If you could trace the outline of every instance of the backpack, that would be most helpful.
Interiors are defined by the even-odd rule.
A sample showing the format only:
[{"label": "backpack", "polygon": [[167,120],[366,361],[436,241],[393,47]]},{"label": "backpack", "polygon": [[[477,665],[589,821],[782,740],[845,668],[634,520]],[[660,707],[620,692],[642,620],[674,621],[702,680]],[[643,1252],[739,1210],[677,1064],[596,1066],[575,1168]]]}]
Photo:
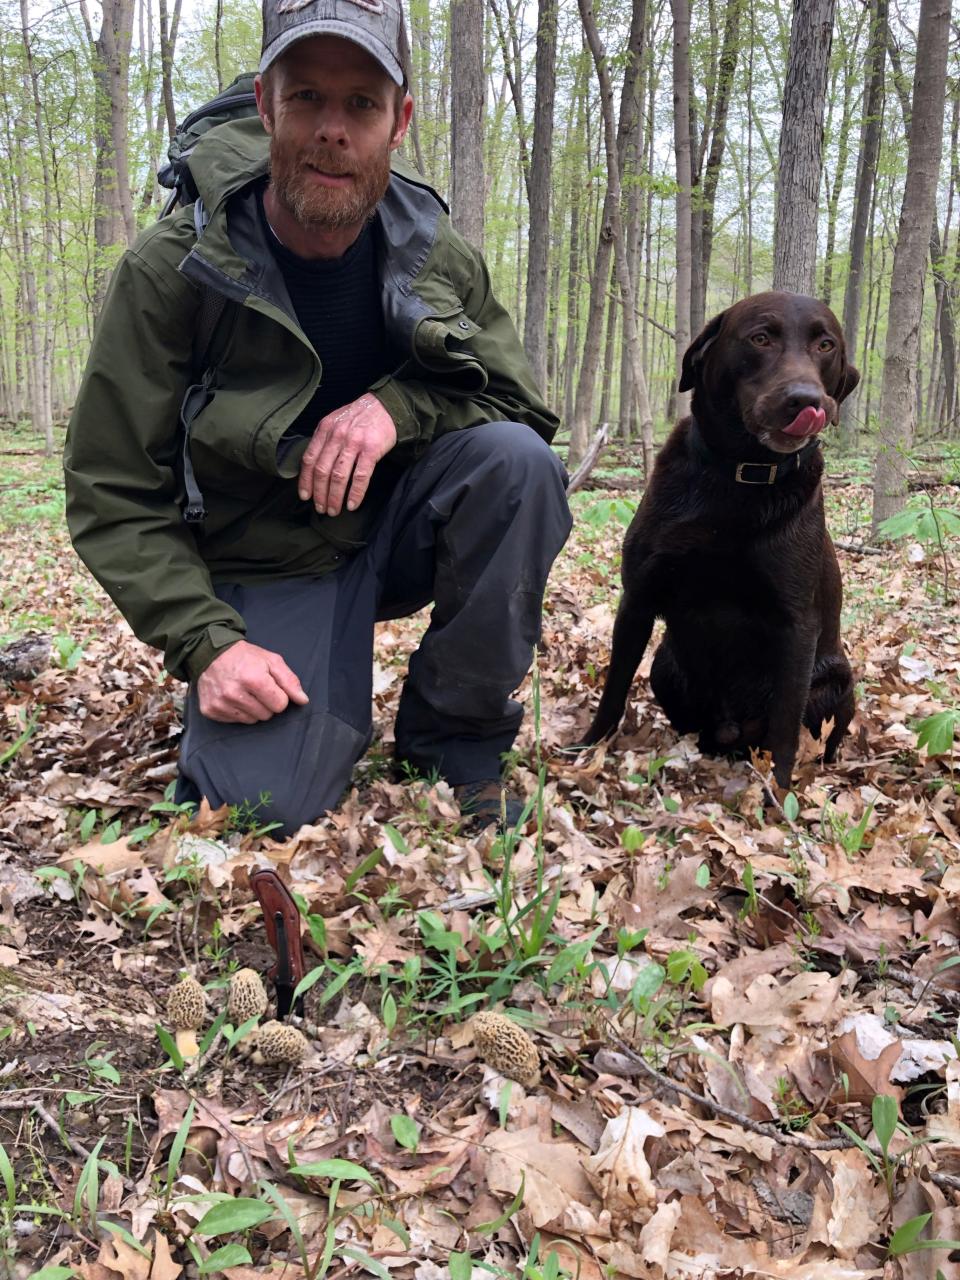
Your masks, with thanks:
[{"label": "backpack", "polygon": [[168,148],[168,160],[157,172],[157,183],[172,191],[160,213],[159,218],[167,216],[179,206],[184,206],[198,199],[198,191],[190,170],[190,158],[197,142],[211,129],[222,124],[257,114],[254,87],[255,72],[246,72],[236,77],[233,82],[211,100],[192,111],[177,127]]},{"label": "backpack", "polygon": [[[255,73],[249,72],[240,75],[218,95],[189,113],[177,127],[168,148],[168,161],[158,169],[157,182],[171,192],[158,216],[161,220],[180,207],[194,203],[194,221],[198,240],[202,234],[208,218],[190,168],[190,159],[197,142],[208,132],[221,124],[258,114],[253,86]],[[182,476],[185,493],[183,519],[190,525],[202,525],[206,514],[202,496],[196,481],[189,450],[190,424],[209,400],[215,368],[211,360],[213,339],[226,305],[226,298],[215,290],[201,286],[201,304],[194,341],[193,377],[181,403],[179,427],[182,433]]]}]

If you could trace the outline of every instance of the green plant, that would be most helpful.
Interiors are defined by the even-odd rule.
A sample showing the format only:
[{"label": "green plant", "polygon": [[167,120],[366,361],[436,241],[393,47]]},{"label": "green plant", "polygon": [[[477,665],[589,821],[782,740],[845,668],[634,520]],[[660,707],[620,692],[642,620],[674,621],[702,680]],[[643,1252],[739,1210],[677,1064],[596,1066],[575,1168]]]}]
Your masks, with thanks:
[{"label": "green plant", "polygon": [[788,1077],[781,1076],[776,1079],[774,1089],[774,1098],[780,1121],[784,1128],[792,1131],[805,1129],[812,1118],[813,1113],[796,1091],[792,1082]]},{"label": "green plant", "polygon": [[923,499],[909,503],[903,510],[888,518],[879,525],[878,532],[882,537],[895,540],[910,538],[930,548],[936,547],[942,565],[942,599],[944,604],[950,603],[948,540],[960,535],[960,514],[948,508],[936,506],[931,493],[927,492]]},{"label": "green plant", "polygon": [[257,838],[283,825],[278,821],[262,822],[259,813],[261,809],[269,805],[271,798],[270,791],[261,791],[256,802],[244,801],[229,807],[223,830],[225,836],[234,833]]},{"label": "green plant", "polygon": [[901,1167],[915,1149],[930,1144],[930,1136],[909,1141],[902,1151],[895,1154],[890,1152],[890,1143],[898,1129],[905,1133],[909,1132],[900,1121],[897,1101],[891,1095],[877,1094],[872,1100],[871,1115],[873,1127],[880,1149],[879,1157],[859,1135],[842,1121],[837,1122],[838,1126],[865,1155],[877,1174],[882,1178],[891,1210],[894,1202],[897,1178]]},{"label": "green plant", "polygon": [[865,842],[868,826],[875,802],[871,800],[858,822],[853,823],[852,819],[834,806],[830,801],[826,800],[821,810],[820,823],[821,838],[839,844],[850,859],[859,853]]},{"label": "green plant", "polygon": [[917,749],[926,748],[929,756],[950,755],[952,764],[954,740],[960,723],[960,707],[950,707],[916,722],[915,727],[917,734]]}]

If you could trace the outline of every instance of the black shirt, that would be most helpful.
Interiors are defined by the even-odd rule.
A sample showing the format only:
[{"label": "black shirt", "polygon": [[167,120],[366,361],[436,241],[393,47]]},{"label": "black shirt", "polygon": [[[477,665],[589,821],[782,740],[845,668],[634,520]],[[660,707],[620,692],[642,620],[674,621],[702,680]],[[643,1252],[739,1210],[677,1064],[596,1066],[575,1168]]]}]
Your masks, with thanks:
[{"label": "black shirt", "polygon": [[334,259],[304,259],[283,245],[272,230],[264,212],[262,187],[259,193],[259,205],[267,240],[283,275],[299,324],[321,360],[321,381],[307,408],[289,428],[288,435],[311,436],[322,417],[357,399],[396,365],[385,332],[377,257],[375,223],[368,222],[356,240],[341,257]]}]

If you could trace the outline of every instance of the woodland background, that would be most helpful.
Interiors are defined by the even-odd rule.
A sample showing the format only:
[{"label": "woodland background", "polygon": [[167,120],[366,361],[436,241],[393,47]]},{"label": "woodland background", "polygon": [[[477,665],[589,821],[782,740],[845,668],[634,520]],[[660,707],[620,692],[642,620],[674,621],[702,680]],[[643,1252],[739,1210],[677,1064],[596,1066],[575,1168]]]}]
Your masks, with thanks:
[{"label": "woodland background", "polygon": [[[408,9],[416,123],[407,152],[451,202],[455,223],[478,243],[564,423],[557,447],[587,464],[607,423],[607,445],[571,499],[575,527],[548,581],[538,663],[519,693],[529,712],[507,767],[528,819],[505,836],[466,831],[445,783],[392,775],[392,723],[409,656],[425,627],[424,613],[377,627],[373,741],[339,809],[280,842],[252,806],[178,806],[172,797],[184,689],[132,634],[68,545],[59,446],[112,263],[161,206],[153,175],[175,121],[259,59],[259,6],[249,2],[0,0],[0,1114],[0,1280],[257,1280],[474,1280],[960,1280],[960,774],[960,630],[956,605],[960,462],[956,313],[960,305],[960,40],[949,0],[633,0],[412,2]],[[856,677],[857,712],[839,759],[828,767],[807,734],[790,793],[773,794],[768,760],[707,758],[669,726],[650,693],[648,651],[615,740],[572,756],[600,693],[618,594],[620,545],[656,444],[677,412],[676,362],[706,316],[771,283],[823,296],[842,319],[863,383],[827,433],[826,511],[844,579],[843,637]],[[273,865],[298,897],[308,949],[304,1063],[291,1070],[257,1062],[224,1003],[235,970],[272,963],[249,872]],[[500,1008],[534,1037],[540,1079],[507,1080],[477,1052],[471,1014]],[[201,1058],[178,1061],[166,999],[184,971],[207,993]]]},{"label": "woodland background", "polygon": [[[648,467],[654,443],[678,410],[675,386],[679,355],[705,319],[737,298],[772,285],[818,294],[841,316],[864,383],[845,409],[840,444],[879,450],[875,523],[899,508],[914,442],[958,439],[956,313],[960,283],[960,95],[957,33],[948,1],[789,0],[632,0],[542,0],[413,0],[409,5],[410,78],[417,106],[409,154],[451,203],[454,222],[486,251],[496,290],[516,319],[538,373],[563,416],[573,462],[580,461],[599,422],[636,444]],[[103,5],[0,1],[0,424],[29,420],[49,448],[72,403],[111,264],[161,206],[154,175],[175,121],[259,61],[260,7],[251,0],[107,0]]]}]

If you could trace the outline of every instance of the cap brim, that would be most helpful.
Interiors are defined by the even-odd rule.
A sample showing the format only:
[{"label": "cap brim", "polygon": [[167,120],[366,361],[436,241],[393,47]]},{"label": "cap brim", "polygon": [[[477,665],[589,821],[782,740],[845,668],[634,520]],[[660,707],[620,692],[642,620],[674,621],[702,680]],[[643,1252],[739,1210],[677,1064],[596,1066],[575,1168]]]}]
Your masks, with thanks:
[{"label": "cap brim", "polygon": [[364,49],[382,66],[395,84],[402,85],[404,80],[403,70],[395,56],[386,45],[374,36],[359,29],[355,25],[334,19],[321,19],[301,24],[281,34],[263,52],[258,70],[261,75],[284,53],[300,40],[314,36],[327,34],[346,39]]}]

